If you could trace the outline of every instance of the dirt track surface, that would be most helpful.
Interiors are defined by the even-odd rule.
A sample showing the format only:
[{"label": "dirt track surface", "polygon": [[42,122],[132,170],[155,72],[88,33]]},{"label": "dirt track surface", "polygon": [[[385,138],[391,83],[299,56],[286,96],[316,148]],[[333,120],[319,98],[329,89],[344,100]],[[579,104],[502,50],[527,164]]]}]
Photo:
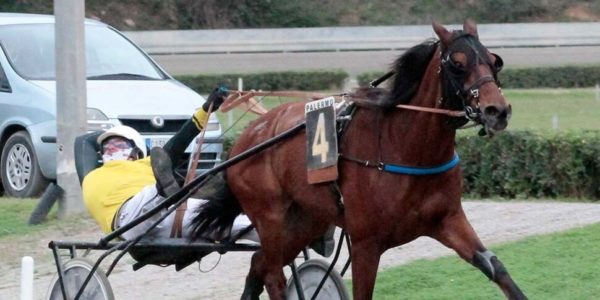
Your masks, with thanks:
[{"label": "dirt track surface", "polygon": [[[116,299],[238,299],[243,288],[245,275],[249,266],[250,253],[229,253],[224,255],[215,269],[208,273],[199,273],[198,263],[176,273],[173,267],[165,268],[150,266],[135,272],[131,270],[132,258],[123,259],[115,271],[109,277]],[[528,236],[556,232],[600,222],[600,204],[578,203],[550,203],[512,202],[508,203],[488,202],[469,202],[463,203],[467,216],[484,244],[492,249],[494,244],[522,239]],[[66,237],[66,232],[58,232],[33,241],[22,238],[15,239],[12,247],[4,243],[0,247],[2,254],[0,269],[0,300],[19,299],[20,256],[31,255],[36,260],[35,289],[35,299],[44,299],[51,279],[56,272],[51,259],[51,252],[46,247],[48,241],[52,239],[97,241],[101,234],[91,228]],[[387,251],[381,259],[380,269],[403,264],[419,258],[433,258],[454,253],[430,238],[420,238],[413,242]],[[204,259],[202,269],[209,269],[216,261],[218,256],[214,254]],[[506,266],[510,267],[510,261],[505,261]],[[342,264],[338,262],[338,271]],[[344,277],[349,278],[349,273]]]}]

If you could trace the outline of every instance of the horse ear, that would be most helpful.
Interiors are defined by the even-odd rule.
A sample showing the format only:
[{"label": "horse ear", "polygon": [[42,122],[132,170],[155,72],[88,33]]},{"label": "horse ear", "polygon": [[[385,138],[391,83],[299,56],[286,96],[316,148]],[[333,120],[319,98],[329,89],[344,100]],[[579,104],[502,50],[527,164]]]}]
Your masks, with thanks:
[{"label": "horse ear", "polygon": [[433,20],[432,25],[434,31],[440,40],[443,44],[448,45],[451,41],[452,37],[452,33],[445,28],[444,26],[439,23]]},{"label": "horse ear", "polygon": [[463,26],[463,30],[469,34],[474,35],[472,36],[478,37],[477,27],[474,21],[470,19],[466,19],[464,22]]}]

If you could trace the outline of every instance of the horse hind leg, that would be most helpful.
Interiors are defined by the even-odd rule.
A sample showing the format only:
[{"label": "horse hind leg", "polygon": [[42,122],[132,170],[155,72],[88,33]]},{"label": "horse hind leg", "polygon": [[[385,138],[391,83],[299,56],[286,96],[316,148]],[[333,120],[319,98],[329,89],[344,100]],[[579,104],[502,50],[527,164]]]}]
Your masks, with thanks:
[{"label": "horse hind leg", "polygon": [[455,250],[459,256],[483,272],[488,278],[496,283],[508,299],[515,300],[528,299],[513,280],[502,263],[494,253],[484,247],[466,218],[463,211],[461,211],[445,218],[440,229],[432,236],[446,246]]},{"label": "horse hind leg", "polygon": [[[253,254],[250,270],[246,279],[246,283],[242,299],[257,299],[265,287],[270,299],[276,300],[285,299],[285,288],[286,282],[283,270],[288,248],[286,244],[286,236],[291,233],[285,229],[285,223],[283,214],[270,214],[264,214],[255,225],[259,233],[261,241],[261,249]],[[297,250],[294,255],[298,253]]]},{"label": "horse hind leg", "polygon": [[253,254],[251,262],[251,267],[249,272],[246,278],[245,285],[243,293],[241,297],[242,300],[258,300],[264,289],[264,283],[260,275],[261,271],[257,270],[261,265],[259,262],[262,258],[261,256],[262,254],[260,250]]},{"label": "horse hind leg", "polygon": [[265,287],[270,299],[285,299],[285,287],[286,283],[285,276],[283,272],[283,264],[277,263],[280,261],[280,257],[266,255],[265,250],[260,250],[255,252],[252,257],[250,270],[246,278],[244,290],[241,299],[246,300],[257,300],[264,290]]},{"label": "horse hind leg", "polygon": [[273,259],[266,256],[263,250],[259,250],[252,255],[251,267],[246,279],[244,290],[241,299],[246,300],[257,300],[266,287],[270,299],[285,299],[285,286],[286,282],[284,273],[283,272],[283,265],[274,263]]},{"label": "horse hind leg", "polygon": [[287,213],[283,219],[277,218],[263,218],[258,226],[260,226],[262,248],[253,255],[251,264],[251,268],[246,280],[246,285],[242,299],[258,299],[258,297],[265,286],[270,299],[285,299],[286,287],[286,280],[283,271],[283,267],[294,260],[302,249],[313,239],[327,229],[327,223],[315,223],[311,216],[303,214],[297,207],[292,206],[292,209]]}]

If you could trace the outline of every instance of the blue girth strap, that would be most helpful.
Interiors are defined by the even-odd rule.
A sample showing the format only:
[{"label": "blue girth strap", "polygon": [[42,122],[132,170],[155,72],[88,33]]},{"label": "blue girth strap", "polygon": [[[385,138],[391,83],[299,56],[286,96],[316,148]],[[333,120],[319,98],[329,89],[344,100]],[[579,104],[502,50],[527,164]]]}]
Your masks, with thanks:
[{"label": "blue girth strap", "polygon": [[398,165],[390,164],[382,164],[381,169],[388,172],[409,175],[433,175],[443,173],[450,170],[460,163],[460,159],[456,152],[451,160],[443,164],[437,166],[431,167],[415,167]]},{"label": "blue girth strap", "polygon": [[341,158],[361,164],[367,167],[375,167],[382,171],[399,174],[419,176],[426,175],[431,175],[440,174],[449,171],[460,163],[460,158],[456,152],[451,160],[443,164],[437,166],[431,167],[417,167],[398,165],[391,164],[387,164],[382,162],[376,163],[366,160],[362,160],[350,157],[340,154]]}]

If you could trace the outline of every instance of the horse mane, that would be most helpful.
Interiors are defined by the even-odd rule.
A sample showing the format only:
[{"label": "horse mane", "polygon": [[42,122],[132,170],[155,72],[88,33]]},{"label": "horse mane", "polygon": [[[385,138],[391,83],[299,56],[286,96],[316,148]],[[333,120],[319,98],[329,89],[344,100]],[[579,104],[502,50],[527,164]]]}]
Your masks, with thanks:
[{"label": "horse mane", "polygon": [[396,59],[392,65],[391,70],[394,74],[392,84],[388,84],[389,90],[380,88],[362,87],[354,90],[349,96],[350,100],[354,101],[359,105],[380,107],[383,108],[390,108],[400,104],[405,104],[409,103],[416,93],[429,63],[438,45],[438,41],[434,39],[429,39],[422,43],[412,47]]}]

